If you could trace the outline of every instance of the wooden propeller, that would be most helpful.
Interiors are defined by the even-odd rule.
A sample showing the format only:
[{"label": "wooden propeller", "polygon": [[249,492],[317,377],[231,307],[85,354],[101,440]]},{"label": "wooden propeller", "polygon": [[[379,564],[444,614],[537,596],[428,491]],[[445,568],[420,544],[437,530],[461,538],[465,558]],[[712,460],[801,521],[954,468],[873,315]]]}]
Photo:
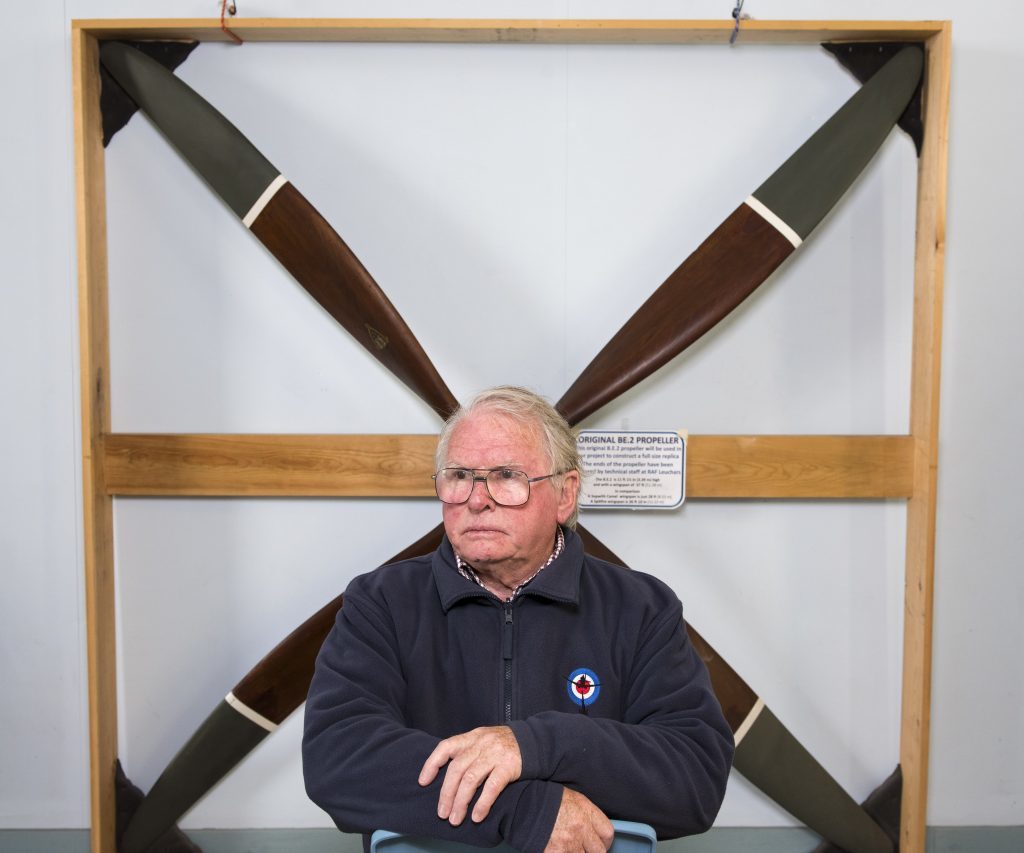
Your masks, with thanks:
[{"label": "wooden propeller", "polygon": [[319,304],[367,350],[443,418],[456,408],[457,402],[403,319],[352,251],[313,206],[284,177],[220,112],[161,64],[140,51],[119,42],[105,42],[100,49],[100,60],[116,81],[217,194]]},{"label": "wooden propeller", "polygon": [[[904,108],[920,77],[921,50],[911,47],[897,55],[702,244],[633,316],[563,396],[558,405],[571,423],[576,423],[650,374],[707,331],[771,274],[834,204],[871,157]],[[128,46],[108,42],[100,52],[105,67],[234,211],[295,277],[366,348],[444,418],[456,402],[421,347],[384,294],[335,232],[226,119],[169,71]],[[290,634],[235,686],[173,759],[132,817],[120,841],[124,853],[142,853],[304,700],[317,652],[343,603],[340,595]],[[850,851],[890,851],[893,844],[875,822],[825,772],[759,700],[755,693],[689,625],[690,636],[709,668],[716,691],[737,740],[736,766],[766,793],[823,836]],[[428,552],[438,545],[443,531],[439,526],[391,560]],[[210,162],[205,127],[234,153],[231,162]],[[623,564],[589,533],[582,531],[589,553]]]}]

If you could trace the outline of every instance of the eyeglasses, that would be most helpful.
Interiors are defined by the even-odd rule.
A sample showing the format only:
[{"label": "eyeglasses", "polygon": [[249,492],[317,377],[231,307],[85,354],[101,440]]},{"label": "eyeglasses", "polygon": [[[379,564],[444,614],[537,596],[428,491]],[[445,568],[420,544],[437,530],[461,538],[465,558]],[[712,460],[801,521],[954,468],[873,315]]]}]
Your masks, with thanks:
[{"label": "eyeglasses", "polygon": [[[562,472],[553,472],[547,475],[530,478],[524,472],[502,467],[490,469],[475,469],[450,467],[441,469],[433,475],[437,497],[446,504],[462,504],[468,502],[477,481],[483,482],[488,494],[495,503],[502,506],[517,506],[525,504],[529,499],[531,492],[531,484],[551,478]],[[481,477],[475,471],[487,471]]]}]

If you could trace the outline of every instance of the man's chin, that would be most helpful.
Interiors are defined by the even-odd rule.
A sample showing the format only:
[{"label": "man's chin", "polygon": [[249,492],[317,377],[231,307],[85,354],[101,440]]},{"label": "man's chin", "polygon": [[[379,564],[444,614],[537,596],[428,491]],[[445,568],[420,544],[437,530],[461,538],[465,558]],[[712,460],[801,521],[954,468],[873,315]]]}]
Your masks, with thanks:
[{"label": "man's chin", "polygon": [[496,547],[487,547],[481,544],[475,544],[470,543],[464,548],[456,549],[461,557],[465,560],[472,563],[488,563],[500,561],[506,559],[511,556],[507,551]]},{"label": "man's chin", "polygon": [[497,532],[472,532],[461,535],[454,545],[456,550],[461,558],[474,565],[478,563],[486,564],[504,560],[510,556],[507,552],[507,545],[504,541],[504,536]]}]

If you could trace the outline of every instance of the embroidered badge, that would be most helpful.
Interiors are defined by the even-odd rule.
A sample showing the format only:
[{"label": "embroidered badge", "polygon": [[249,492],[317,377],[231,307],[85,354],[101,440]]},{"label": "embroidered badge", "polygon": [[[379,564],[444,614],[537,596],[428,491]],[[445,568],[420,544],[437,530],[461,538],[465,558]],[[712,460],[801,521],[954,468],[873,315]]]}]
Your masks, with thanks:
[{"label": "embroidered badge", "polygon": [[596,700],[600,692],[600,683],[595,673],[587,668],[578,668],[569,675],[567,687],[570,698],[579,708],[582,713],[586,713],[586,708]]}]

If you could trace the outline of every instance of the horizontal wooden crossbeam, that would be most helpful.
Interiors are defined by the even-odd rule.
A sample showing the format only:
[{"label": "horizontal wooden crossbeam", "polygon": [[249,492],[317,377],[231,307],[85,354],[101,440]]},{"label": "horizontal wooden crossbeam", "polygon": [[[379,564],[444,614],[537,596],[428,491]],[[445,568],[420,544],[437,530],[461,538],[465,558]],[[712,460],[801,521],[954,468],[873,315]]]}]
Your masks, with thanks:
[{"label": "horizontal wooden crossbeam", "polygon": [[[195,496],[433,497],[432,474],[436,435],[108,434],[103,441],[105,482],[108,495]],[[783,436],[693,435],[687,443],[687,498],[908,498],[913,494],[914,440],[909,436]]]},{"label": "horizontal wooden crossbeam", "polygon": [[[240,18],[226,21],[230,30],[245,41],[427,42],[470,43],[703,44],[727,44],[734,27],[733,20],[593,20],[465,19],[302,19]],[[743,20],[741,28],[741,43],[773,44],[816,43],[824,41],[923,41],[941,31],[943,22],[875,21],[848,21],[820,22]],[[73,24],[97,38],[144,38],[231,41],[217,19],[162,19],[109,20],[77,20]]]}]

